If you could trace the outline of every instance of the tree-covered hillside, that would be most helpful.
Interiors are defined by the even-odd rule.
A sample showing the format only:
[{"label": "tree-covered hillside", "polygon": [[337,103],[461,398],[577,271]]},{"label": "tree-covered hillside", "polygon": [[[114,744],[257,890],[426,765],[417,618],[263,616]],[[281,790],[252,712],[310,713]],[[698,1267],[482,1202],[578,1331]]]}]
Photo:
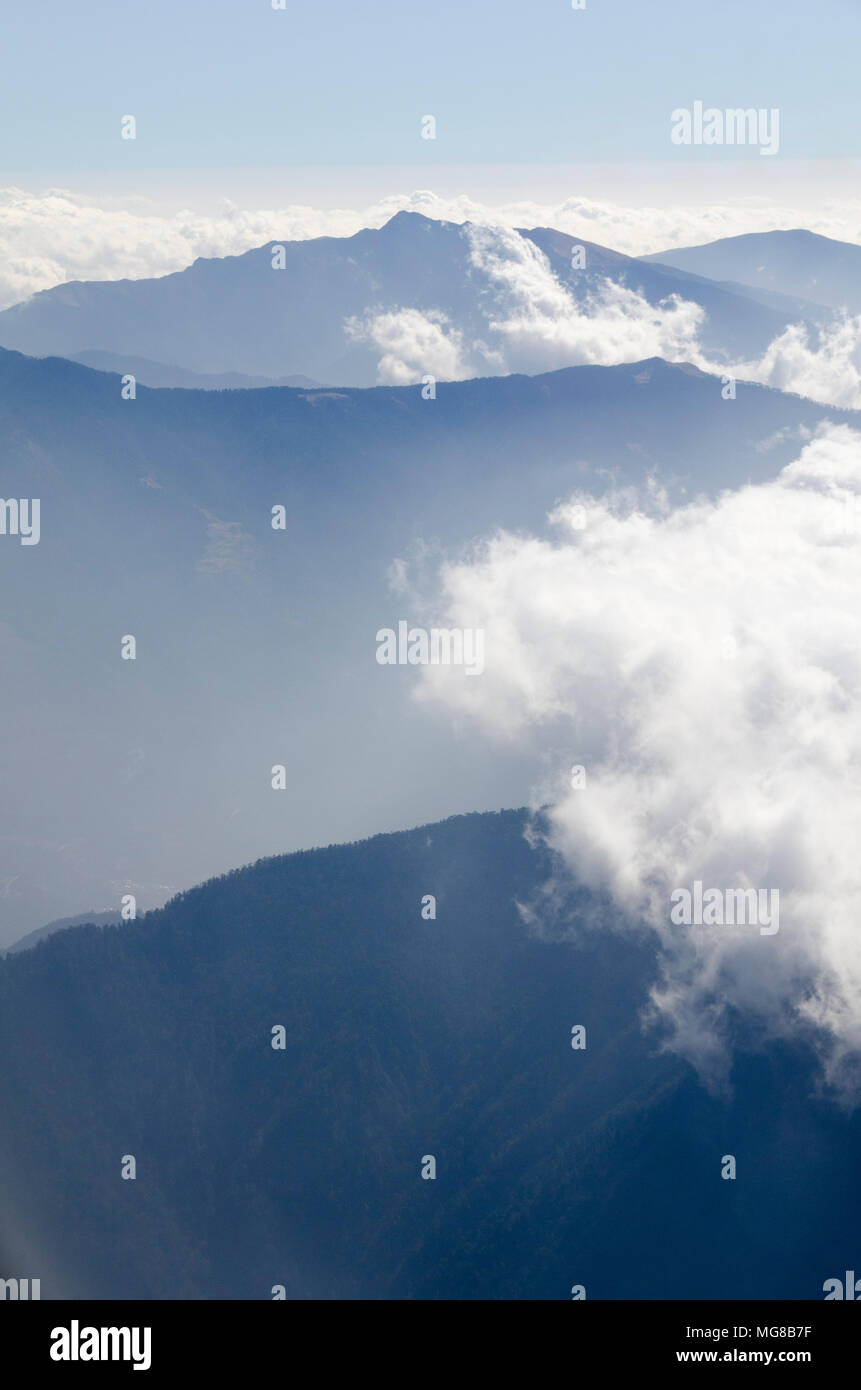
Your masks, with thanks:
[{"label": "tree-covered hillside", "polygon": [[[638,1022],[655,966],[649,947],[607,929],[570,940],[540,939],[526,925],[516,903],[535,903],[552,863],[524,837],[525,812],[467,816],[354,844],[272,858],[212,880],[132,925],[68,930],[0,963],[0,1178],[17,1214],[2,1243],[42,1283],[43,1296],[268,1298],[279,1283],[289,1298],[564,1299],[581,1283],[590,1298],[822,1297],[822,1280],[851,1266],[860,1125],[813,1097],[814,1080],[803,1056],[745,1056],[737,1067],[732,1098],[713,1098]],[[721,1180],[721,1159],[736,1155],[738,1180]],[[576,929],[579,893],[573,890],[564,920]],[[586,1049],[571,1047],[576,1025],[586,1027]],[[124,1156],[136,1159],[135,1180],[121,1177]],[[427,894],[436,899],[436,917],[421,914]],[[435,1179],[421,1177],[429,1155],[437,1162]],[[285,1029],[283,1050],[271,1046],[278,1025]]]}]

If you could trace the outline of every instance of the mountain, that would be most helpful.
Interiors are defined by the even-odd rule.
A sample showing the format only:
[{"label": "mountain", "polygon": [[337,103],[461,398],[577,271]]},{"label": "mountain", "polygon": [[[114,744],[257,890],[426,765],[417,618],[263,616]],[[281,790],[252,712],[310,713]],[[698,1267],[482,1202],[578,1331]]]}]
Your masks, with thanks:
[{"label": "mountain", "polygon": [[699,246],[669,250],[641,258],[645,262],[701,275],[717,282],[730,282],[726,288],[732,292],[742,287],[763,293],[769,303],[774,294],[799,296],[804,300],[836,310],[846,309],[852,313],[861,313],[861,246],[842,242],[801,229],[787,231],[777,230],[722,239]]},{"label": "mountain", "polygon": [[[183,271],[155,279],[68,283],[42,292],[0,313],[0,344],[33,355],[55,355],[91,361],[93,352],[125,360],[130,356],[174,363],[184,371],[211,376],[233,373],[281,379],[297,372],[340,385],[374,386],[384,349],[348,332],[347,321],[362,321],[371,314],[408,309],[446,315],[451,334],[467,343],[486,342],[495,347],[492,323],[506,301],[507,282],[471,256],[473,228],[401,211],[380,229],[365,229],[348,238],[325,237],[284,244],[284,269],[273,269],[272,243],[238,256],[198,260]],[[606,278],[643,293],[652,305],[678,293],[702,306],[708,316],[701,338],[707,351],[739,358],[756,356],[799,314],[796,305],[766,306],[747,295],[661,265],[652,265],[544,227],[519,232],[542,250],[557,277],[581,303]],[[571,252],[578,244],[585,250],[585,268],[574,269]]]},{"label": "mountain", "polygon": [[56,932],[70,928],[90,924],[101,927],[120,925],[120,914],[114,911],[98,912],[93,911],[59,919],[27,933],[21,938],[6,948],[7,955],[30,949]]},{"label": "mountain", "polygon": [[141,384],[153,387],[179,388],[208,390],[247,389],[281,386],[290,386],[311,389],[319,387],[320,383],[299,374],[282,378],[254,377],[235,372],[226,372],[216,375],[204,375],[188,371],[178,367],[142,358],[94,350],[70,355],[70,359],[95,369],[124,375],[131,374]]},{"label": "mountain", "polygon": [[[292,1299],[569,1299],[576,1283],[592,1298],[821,1298],[824,1279],[853,1266],[861,1121],[819,1099],[803,1047],[755,1052],[740,1031],[732,1095],[716,1099],[639,1022],[656,966],[649,943],[582,926],[583,889],[568,887],[563,916],[545,940],[525,927],[516,903],[533,902],[554,866],[546,852],[527,843],[524,811],[467,816],[358,843],[264,860],[192,889],[142,921],[108,932],[82,927],[0,962],[0,1171],[6,1257],[42,1278],[42,1297],[269,1299],[276,1284]],[[720,1180],[726,1153],[738,1160],[737,1181]],[[576,1025],[586,1027],[586,1049],[571,1047]],[[421,917],[427,894],[436,897],[436,918]],[[128,1155],[137,1161],[134,1181],[120,1177]],[[421,1178],[428,1156],[435,1158],[436,1178]],[[285,1029],[283,1050],[271,1046],[277,1027]]]},{"label": "mountain", "polygon": [[[529,801],[538,750],[489,747],[416,703],[416,670],[378,666],[376,631],[417,615],[436,591],[436,565],[501,527],[547,534],[546,513],[576,489],[595,493],[657,477],[673,501],[772,476],[797,456],[803,440],[827,418],[861,426],[859,416],[741,383],[735,401],[723,401],[719,379],[657,359],[613,368],[581,367],[544,375],[489,378],[439,386],[435,400],[424,400],[418,387],[305,391],[285,388],[226,392],[138,389],[135,401],[122,399],[120,378],[59,359],[40,360],[0,351],[0,452],[5,496],[41,499],[41,538],[36,547],[0,536],[5,717],[16,735],[4,744],[4,795],[0,809],[0,947],[55,919],[134,896],[140,913],[229,864],[333,839],[344,840],[476,809]],[[287,767],[287,788],[272,791],[271,768]],[[136,660],[121,659],[125,635],[137,638]],[[286,530],[271,529],[274,505],[285,507]]]}]

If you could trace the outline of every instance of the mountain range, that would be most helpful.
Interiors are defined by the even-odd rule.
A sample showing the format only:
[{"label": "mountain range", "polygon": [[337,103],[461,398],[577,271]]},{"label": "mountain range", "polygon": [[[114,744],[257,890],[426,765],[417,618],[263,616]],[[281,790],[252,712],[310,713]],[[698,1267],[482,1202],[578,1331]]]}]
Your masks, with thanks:
[{"label": "mountain range", "polygon": [[[284,271],[272,269],[272,245],[152,280],[60,285],[0,315],[0,454],[3,497],[40,499],[39,545],[0,544],[6,738],[0,837],[0,1179],[4,1201],[0,1264],[41,1278],[42,1297],[363,1299],[566,1299],[582,1284],[590,1299],[820,1299],[824,1281],[854,1266],[861,1120],[823,1097],[810,1038],[774,1045],[733,1014],[727,1026],[735,1060],[729,1089],[713,1094],[647,1017],[661,965],[648,930],[621,936],[614,912],[566,874],[544,844],[542,816],[521,810],[547,769],[540,740],[500,746],[416,703],[416,671],[376,664],[376,632],[403,619],[434,622],[437,570],[503,530],[551,537],[546,514],[570,495],[637,489],[676,505],[775,477],[828,421],[861,429],[861,416],[742,381],[727,400],[719,377],[664,359],[438,382],[430,398],[419,385],[378,386],[380,347],[347,326],[371,313],[439,314],[465,340],[487,339],[505,291],[469,227],[402,213],[377,231],[284,244]],[[572,299],[585,308],[606,278],[657,305],[676,294],[706,310],[702,341],[716,357],[758,354],[789,322],[824,323],[853,301],[859,250],[804,233],[769,233],[635,260],[543,227],[517,234],[541,253]],[[119,922],[119,903],[132,897],[138,918]],[[726,1154],[738,1162],[737,1181],[720,1178]]]},{"label": "mountain range", "polygon": [[781,303],[780,297],[788,294],[816,304],[853,313],[861,312],[861,246],[842,242],[801,229],[753,233],[722,239],[703,245],[670,250],[643,257],[642,261],[706,277],[725,286],[728,292],[754,293],[767,304]]},{"label": "mountain range", "polygon": [[281,378],[255,377],[236,372],[226,372],[214,375],[198,374],[172,365],[132,356],[94,350],[70,355],[68,359],[99,370],[123,375],[130,374],[140,383],[146,386],[206,390],[230,390],[280,386],[291,386],[309,389],[319,387],[320,383],[298,374]]},{"label": "mountain range", "polygon": [[[41,498],[41,540],[34,548],[5,536],[0,552],[4,590],[5,709],[16,736],[5,749],[5,804],[0,817],[0,947],[55,919],[86,910],[117,911],[122,895],[133,894],[141,912],[230,862],[473,810],[527,802],[536,772],[535,750],[491,749],[416,707],[414,671],[377,666],[375,632],[412,616],[434,589],[436,565],[501,527],[546,530],[545,513],[577,488],[595,494],[657,478],[675,501],[776,474],[826,418],[859,425],[858,417],[757,386],[740,386],[735,401],[723,400],[719,379],[659,359],[611,368],[580,367],[535,377],[511,376],[440,385],[435,400],[424,400],[419,387],[306,391],[287,388],[221,392],[138,388],[136,400],[123,400],[121,378],[58,359],[39,360],[0,350],[0,431],[4,495]],[[274,794],[269,773],[276,763],[287,766],[288,790]],[[285,506],[286,530],[272,531],[272,506]],[[137,639],[136,661],[121,659],[124,636]]]},{"label": "mountain range", "polygon": [[[139,379],[153,385],[195,384],[163,378],[166,371],[202,374],[215,381],[232,374],[283,380],[297,373],[337,386],[372,386],[380,380],[381,347],[347,327],[375,315],[409,310],[444,316],[454,339],[494,344],[494,322],[506,300],[509,283],[493,269],[491,254],[474,255],[476,228],[401,211],[380,229],[366,229],[346,238],[322,237],[298,242],[272,243],[237,256],[197,260],[185,270],[154,279],[67,283],[38,293],[0,313],[0,344],[34,356],[58,355],[113,367],[134,358],[149,360]],[[719,284],[687,261],[690,252],[675,253],[678,269],[664,257],[636,259],[546,227],[519,231],[519,236],[542,251],[558,283],[582,306],[606,279],[642,294],[653,307],[675,295],[699,305],[707,316],[701,332],[702,347],[719,360],[745,360],[759,355],[791,322],[826,322],[831,316],[813,294],[808,304],[793,291],[770,285],[766,303],[760,288]],[[273,269],[273,246],[283,248],[283,268]],[[586,263],[581,266],[572,252],[579,247]]]}]

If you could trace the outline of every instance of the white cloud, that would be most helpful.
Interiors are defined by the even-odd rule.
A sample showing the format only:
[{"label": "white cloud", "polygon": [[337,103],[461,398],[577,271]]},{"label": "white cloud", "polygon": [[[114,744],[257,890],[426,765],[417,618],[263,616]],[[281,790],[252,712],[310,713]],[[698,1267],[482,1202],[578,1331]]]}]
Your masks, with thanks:
[{"label": "white cloud", "polygon": [[697,334],[706,316],[699,306],[672,296],[653,307],[640,293],[607,280],[580,304],[554,274],[546,256],[531,242],[509,229],[477,227],[468,229],[472,265],[488,277],[496,292],[496,305],[489,315],[488,330],[502,342],[508,371],[538,372],[581,363],[609,364],[661,355],[671,360],[689,359],[697,350]]},{"label": "white cloud", "polygon": [[138,197],[125,205],[89,199],[59,189],[36,195],[19,189],[0,190],[0,308],[19,301],[34,292],[71,280],[107,280],[161,276],[184,268],[197,258],[239,254],[275,239],[302,239],[325,234],[350,235],[365,225],[359,212],[320,211],[307,207],[243,210],[224,200],[212,215],[183,209],[168,215]]},{"label": "white cloud", "polygon": [[736,376],[802,395],[822,403],[853,409],[861,408],[861,316],[844,315],[828,327],[813,332],[813,340],[803,324],[791,325],[769,345],[761,359],[737,365],[731,369]]},{"label": "white cloud", "polygon": [[378,379],[384,385],[407,385],[418,381],[428,373],[440,380],[459,380],[475,374],[470,359],[465,358],[462,332],[450,324],[446,315],[440,311],[422,312],[415,307],[369,314],[364,319],[350,318],[344,322],[347,336],[356,340],[372,342],[382,355],[378,363]]},{"label": "white cloud", "polygon": [[[536,802],[550,801],[550,840],[580,881],[611,899],[605,929],[647,922],[659,943],[663,974],[653,996],[653,1007],[670,1027],[672,1044],[713,1080],[724,1073],[730,1010],[783,1037],[814,1028],[829,1082],[847,1094],[857,1087],[861,1049],[861,862],[861,605],[861,436],[841,425],[820,432],[776,480],[671,511],[660,494],[633,507],[629,499],[578,497],[552,515],[555,537],[495,535],[465,561],[444,566],[434,620],[486,632],[486,669],[480,680],[465,681],[447,667],[422,667],[418,696],[459,716],[471,715],[488,736],[521,742],[556,761],[556,772],[537,789]],[[697,880],[722,889],[750,886],[780,890],[780,932],[766,937],[748,928],[682,928],[669,922],[670,893]],[[571,788],[571,765],[587,767],[586,789]]]}]

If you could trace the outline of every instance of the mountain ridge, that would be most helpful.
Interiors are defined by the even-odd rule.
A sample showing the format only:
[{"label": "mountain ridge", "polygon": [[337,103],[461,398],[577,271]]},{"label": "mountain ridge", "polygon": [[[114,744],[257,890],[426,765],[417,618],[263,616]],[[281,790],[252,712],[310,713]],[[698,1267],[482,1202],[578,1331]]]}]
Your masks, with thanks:
[{"label": "mountain ridge", "polygon": [[[523,810],[467,815],[346,845],[270,857],[190,889],[141,921],[107,933],[83,926],[0,962],[0,1106],[0,1179],[16,1205],[4,1246],[37,1251],[43,1298],[270,1298],[276,1284],[292,1299],[569,1299],[572,1283],[584,1284],[589,1298],[820,1298],[823,1280],[852,1261],[846,1221],[861,1144],[861,1123],[816,1098],[814,1073],[802,1047],[741,1056],[730,1096],[709,1096],[686,1065],[642,1030],[640,1016],[656,966],[652,942],[584,927],[585,890],[571,883],[550,937],[527,929],[516,904],[535,899],[558,865],[540,843],[528,843]],[[722,1154],[738,1154],[739,1182],[720,1182]],[[123,1155],[136,1158],[135,1182],[121,1180]],[[791,1209],[792,1244],[774,1245]],[[573,1026],[586,1027],[586,1049],[572,1048]],[[791,1133],[794,1163],[776,1162]],[[421,1179],[428,1155],[436,1159],[436,1180]],[[436,916],[422,917],[427,893],[435,896]]]},{"label": "mountain ridge", "polygon": [[[30,354],[75,357],[94,351],[174,363],[179,369],[207,375],[236,372],[252,376],[281,377],[297,373],[338,385],[370,386],[377,383],[382,347],[346,330],[347,321],[362,321],[378,313],[414,309],[423,314],[442,313],[467,344],[487,339],[500,288],[487,269],[472,260],[468,239],[474,224],[437,221],[418,213],[398,213],[379,229],[365,229],[345,238],[324,237],[264,245],[231,257],[196,259],[189,267],[155,279],[71,282],[42,291],[0,313],[0,344]],[[552,271],[574,300],[582,301],[598,289],[605,276],[642,293],[653,306],[675,293],[693,300],[707,311],[701,335],[707,351],[744,358],[757,354],[798,315],[795,303],[779,311],[701,276],[681,275],[665,264],[652,264],[551,229],[536,228],[515,233],[537,245],[549,259]],[[576,245],[586,248],[586,267],[573,268],[571,252]],[[284,246],[284,269],[273,269],[272,246]]]},{"label": "mountain ridge", "polygon": [[[132,891],[140,913],[161,903],[171,890],[254,854],[440,817],[465,805],[521,804],[529,798],[535,768],[530,751],[498,750],[491,759],[481,739],[457,740],[444,720],[418,716],[410,681],[374,663],[374,633],[397,622],[415,600],[390,588],[389,565],[402,556],[413,583],[435,593],[434,566],[422,568],[416,552],[456,556],[499,528],[548,534],[547,512],[577,491],[600,497],[615,487],[645,489],[657,478],[674,505],[775,476],[826,421],[861,427],[861,414],[822,407],[762,386],[739,386],[734,402],[722,400],[720,379],[661,360],[441,384],[432,402],[416,387],[212,391],[139,388],[135,401],[122,399],[120,378],[60,359],[0,352],[0,437],[7,493],[41,498],[41,540],[35,549],[6,536],[1,547],[9,660],[4,673],[7,717],[21,734],[7,749],[6,788],[19,813],[0,820],[0,946],[89,903],[106,906]],[[334,804],[319,791],[317,770],[331,755],[334,727],[340,752],[340,792]],[[41,785],[55,785],[51,832],[37,831]],[[267,773],[274,763],[289,764],[290,794],[274,796]],[[137,663],[122,661],[119,640],[128,632],[139,639]],[[177,786],[176,769],[189,759],[199,774]],[[286,530],[272,531],[272,504],[285,507]],[[415,770],[408,780],[397,772],[403,759]]]},{"label": "mountain ridge", "polygon": [[749,233],[692,246],[677,248],[641,257],[641,261],[699,273],[718,283],[734,282],[749,289],[801,297],[819,304],[832,311],[861,312],[861,246],[827,237],[803,228],[757,233]]}]

